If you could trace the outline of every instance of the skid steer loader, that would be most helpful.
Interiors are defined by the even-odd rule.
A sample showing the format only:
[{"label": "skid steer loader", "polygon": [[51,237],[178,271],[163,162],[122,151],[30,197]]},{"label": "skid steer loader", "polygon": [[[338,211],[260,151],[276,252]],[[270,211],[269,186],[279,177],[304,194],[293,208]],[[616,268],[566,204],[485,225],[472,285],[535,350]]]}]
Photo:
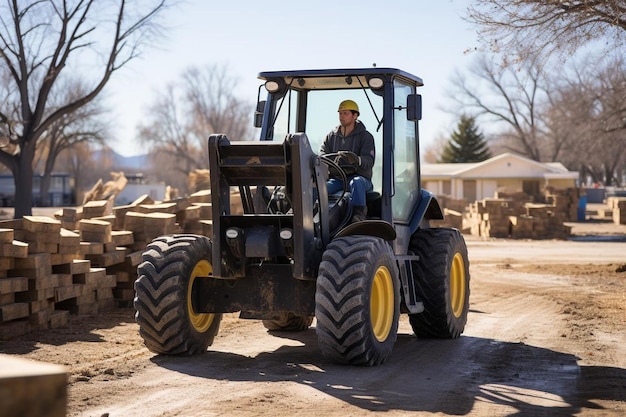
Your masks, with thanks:
[{"label": "skid steer loader", "polygon": [[[212,232],[210,236],[182,234],[157,237],[147,246],[138,269],[134,304],[142,338],[151,351],[163,354],[190,355],[206,352],[218,331],[222,314],[239,312],[240,318],[260,320],[268,330],[298,331],[307,329],[314,322],[321,354],[338,363],[371,366],[383,363],[391,354],[396,339],[400,314],[407,314],[416,337],[457,338],[465,328],[469,305],[469,262],[464,238],[457,229],[430,227],[430,220],[443,219],[442,211],[434,195],[421,188],[418,125],[421,115],[421,97],[415,90],[424,84],[420,78],[396,68],[363,68],[262,72],[254,121],[261,137],[255,141],[231,141],[225,134],[213,134],[207,139],[212,201]],[[367,193],[367,220],[351,224],[350,194],[348,190],[329,196],[325,186],[330,171],[345,172],[335,156],[317,154],[324,137],[337,123],[337,104],[346,99],[361,103],[360,119],[375,137],[376,155],[373,178],[374,190]],[[243,214],[232,214],[230,200],[233,191],[240,193]]]}]

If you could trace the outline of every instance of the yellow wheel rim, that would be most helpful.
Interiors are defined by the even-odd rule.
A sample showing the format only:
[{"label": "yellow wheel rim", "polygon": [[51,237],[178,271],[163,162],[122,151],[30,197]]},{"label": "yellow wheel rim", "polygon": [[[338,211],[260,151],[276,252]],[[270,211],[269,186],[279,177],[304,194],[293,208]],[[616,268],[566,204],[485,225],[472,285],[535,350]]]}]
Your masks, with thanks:
[{"label": "yellow wheel rim", "polygon": [[394,315],[394,292],[393,279],[387,267],[381,266],[377,270],[374,276],[371,292],[370,311],[372,329],[375,337],[380,342],[385,341],[389,335],[392,327]]},{"label": "yellow wheel rim", "polygon": [[465,306],[466,284],[465,267],[463,258],[460,253],[456,253],[451,266],[450,277],[450,301],[453,315],[457,318],[461,317]]},{"label": "yellow wheel rim", "polygon": [[202,260],[196,264],[191,274],[188,285],[187,294],[187,309],[190,322],[193,327],[197,332],[202,333],[206,332],[210,327],[214,319],[214,314],[210,313],[195,313],[193,309],[192,300],[192,290],[194,281],[198,277],[208,277],[212,272],[212,264],[206,260]]}]

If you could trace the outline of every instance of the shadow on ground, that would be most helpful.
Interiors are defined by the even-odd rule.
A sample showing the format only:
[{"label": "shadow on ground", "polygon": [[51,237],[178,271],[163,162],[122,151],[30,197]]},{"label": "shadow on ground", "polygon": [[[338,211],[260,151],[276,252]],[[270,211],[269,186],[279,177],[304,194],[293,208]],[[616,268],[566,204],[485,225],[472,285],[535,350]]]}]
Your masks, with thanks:
[{"label": "shadow on ground", "polygon": [[572,355],[518,343],[501,342],[491,339],[464,337],[454,340],[420,340],[408,334],[400,334],[391,359],[382,366],[368,368],[337,365],[329,362],[319,352],[314,329],[298,333],[277,332],[278,336],[298,339],[304,346],[284,346],[274,351],[262,353],[253,358],[236,354],[210,351],[200,357],[180,357],[156,356],[151,359],[160,366],[181,373],[214,380],[277,381],[291,381],[304,384],[367,411],[421,411],[454,415],[466,415],[480,402],[499,411],[505,406],[518,416],[572,416],[584,409],[600,409],[597,400],[626,401],[625,385],[626,370],[620,368],[578,365],[578,358]]}]

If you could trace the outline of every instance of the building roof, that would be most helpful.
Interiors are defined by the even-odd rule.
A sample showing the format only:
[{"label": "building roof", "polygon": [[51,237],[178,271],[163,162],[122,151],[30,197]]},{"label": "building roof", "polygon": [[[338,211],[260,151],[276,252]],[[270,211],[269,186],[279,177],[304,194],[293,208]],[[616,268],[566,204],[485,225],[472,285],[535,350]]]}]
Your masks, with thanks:
[{"label": "building roof", "polygon": [[421,165],[421,174],[423,178],[440,179],[446,179],[455,177],[470,178],[527,178],[531,177],[570,178],[578,178],[578,172],[568,170],[560,162],[543,163],[518,155],[510,153],[504,153],[481,162],[473,163],[441,163],[433,164],[425,163]]}]

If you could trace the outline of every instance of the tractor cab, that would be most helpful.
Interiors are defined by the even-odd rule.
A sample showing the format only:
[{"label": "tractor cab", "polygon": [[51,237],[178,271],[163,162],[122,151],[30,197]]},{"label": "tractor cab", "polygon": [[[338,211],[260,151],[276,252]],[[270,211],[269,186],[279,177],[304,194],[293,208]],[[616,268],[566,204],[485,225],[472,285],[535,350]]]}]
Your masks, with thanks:
[{"label": "tractor cab", "polygon": [[260,141],[283,141],[289,133],[304,132],[314,152],[319,152],[322,142],[330,130],[338,125],[337,106],[342,101],[348,99],[358,103],[360,112],[359,119],[374,137],[376,150],[372,181],[374,192],[368,194],[368,211],[374,217],[393,225],[400,245],[396,252],[401,253],[406,251],[409,236],[421,225],[431,219],[442,219],[443,215],[439,205],[430,193],[421,189],[420,172],[418,124],[421,118],[422,102],[416,88],[424,85],[421,78],[397,69],[372,67],[364,69],[350,69],[261,72],[258,77],[265,82],[259,87],[258,101],[254,119],[255,126],[260,128]]}]

